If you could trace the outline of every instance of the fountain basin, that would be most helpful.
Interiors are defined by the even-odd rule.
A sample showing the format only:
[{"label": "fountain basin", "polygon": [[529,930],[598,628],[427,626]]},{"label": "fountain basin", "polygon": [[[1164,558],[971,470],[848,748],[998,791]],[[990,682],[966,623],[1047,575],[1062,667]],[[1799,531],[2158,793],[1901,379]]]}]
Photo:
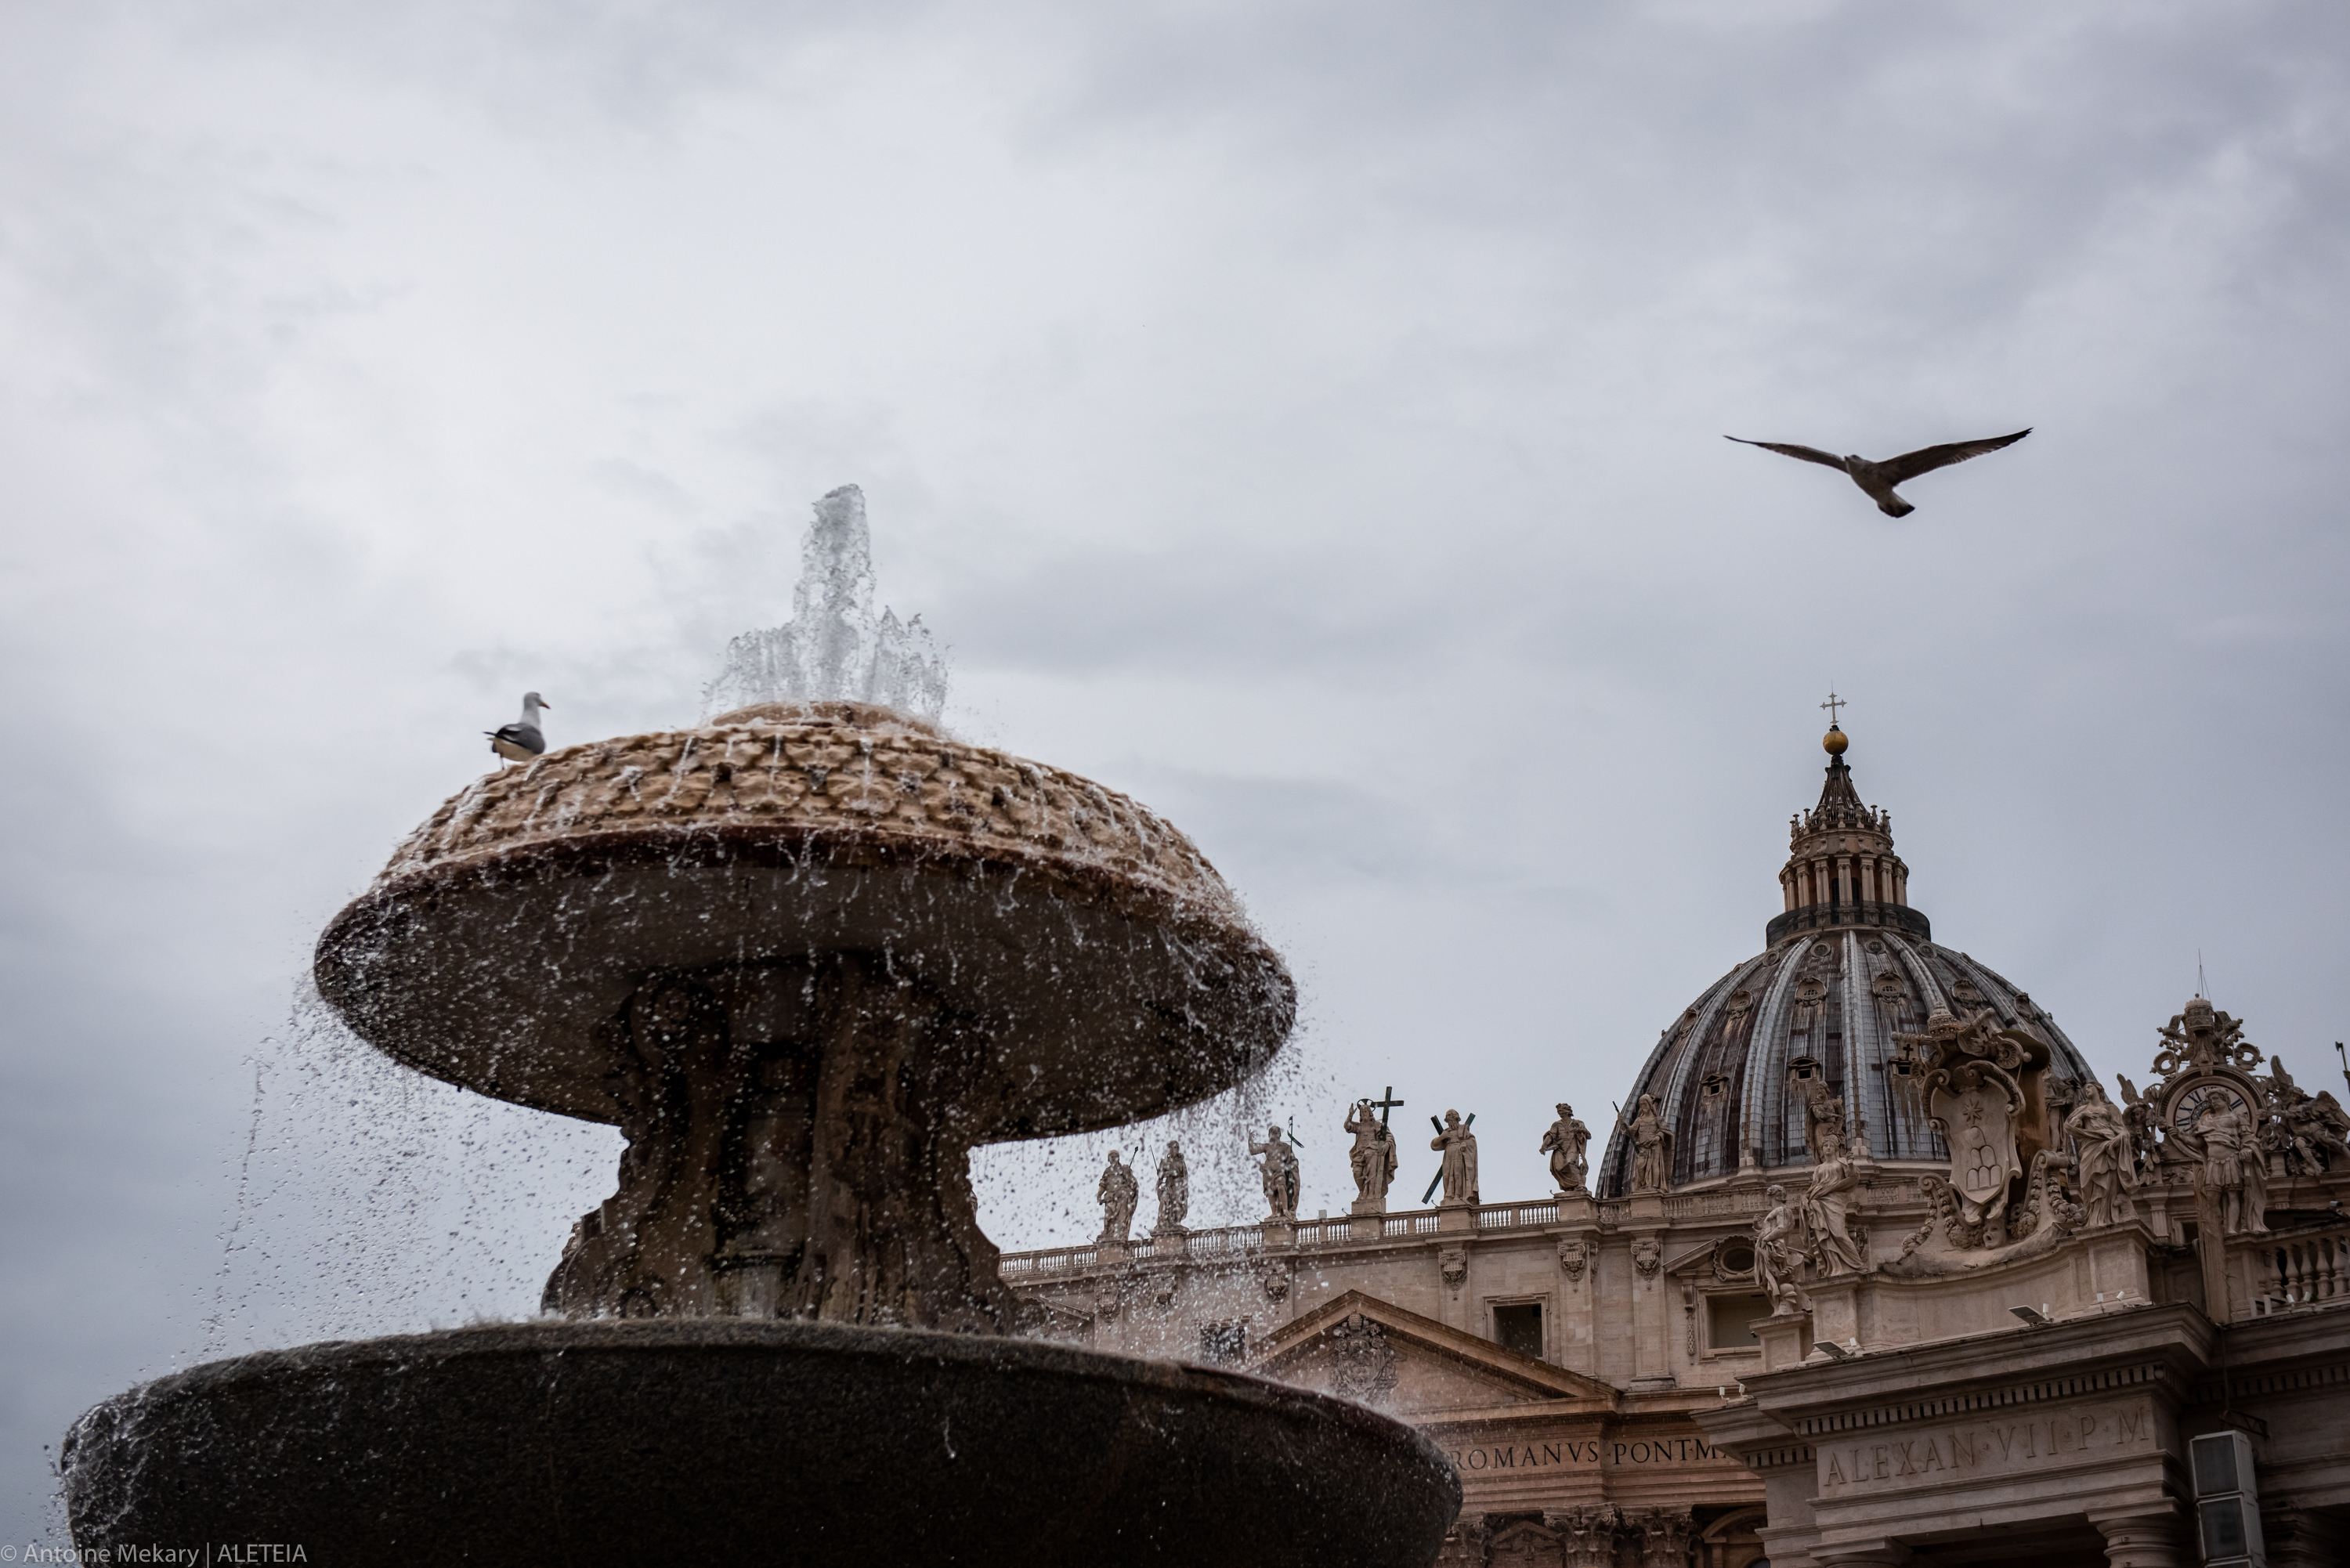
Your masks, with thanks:
[{"label": "fountain basin", "polygon": [[965,1041],[983,1041],[988,1075],[1006,1089],[994,1110],[960,1129],[966,1143],[1052,1136],[1127,1124],[1211,1096],[1262,1068],[1288,1035],[1295,991],[1277,954],[1253,931],[1226,884],[1182,833],[1135,801],[1066,772],[957,741],[863,704],[820,703],[790,714],[757,708],[701,727],[572,746],[479,781],[416,830],[369,890],[338,915],[317,944],[319,991],[371,1044],[420,1071],[513,1102],[597,1121],[626,1123],[610,1024],[650,971],[688,972],[847,952],[868,954],[952,1005]]},{"label": "fountain basin", "polygon": [[1461,1504],[1459,1480],[1436,1446],[1409,1427],[1358,1406],[1235,1373],[1009,1339],[816,1323],[658,1319],[497,1325],[265,1353],[200,1366],[127,1392],[82,1417],[61,1454],[66,1501],[78,1547],[233,1540],[301,1542],[310,1563],[525,1562],[556,1564],[660,1561],[795,1564],[951,1563],[1427,1564]]}]

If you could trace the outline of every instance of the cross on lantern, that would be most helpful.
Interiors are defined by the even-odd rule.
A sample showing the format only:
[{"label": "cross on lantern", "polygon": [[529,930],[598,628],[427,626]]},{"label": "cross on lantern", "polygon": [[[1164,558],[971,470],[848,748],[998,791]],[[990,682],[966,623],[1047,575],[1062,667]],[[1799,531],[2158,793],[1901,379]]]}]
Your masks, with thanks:
[{"label": "cross on lantern", "polygon": [[1837,697],[1832,688],[1829,700],[1819,706],[1831,712],[1831,728],[1837,727],[1840,707],[1849,704]]}]

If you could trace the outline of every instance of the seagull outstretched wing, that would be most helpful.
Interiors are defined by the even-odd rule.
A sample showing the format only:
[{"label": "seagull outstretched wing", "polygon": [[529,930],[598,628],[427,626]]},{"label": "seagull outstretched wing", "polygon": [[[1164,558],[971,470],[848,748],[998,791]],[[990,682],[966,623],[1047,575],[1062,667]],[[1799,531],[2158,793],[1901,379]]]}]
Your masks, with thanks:
[{"label": "seagull outstretched wing", "polygon": [[[1729,440],[1744,444],[1751,444],[1785,455],[1846,472],[1846,466],[1842,458],[1806,445],[1755,441],[1742,438],[1724,436]],[[1946,461],[1960,461],[1954,457]]]},{"label": "seagull outstretched wing", "polygon": [[2029,428],[2008,435],[1932,446],[1888,459],[1877,465],[1887,483],[1897,486],[1921,474],[2007,447],[2032,432]]}]

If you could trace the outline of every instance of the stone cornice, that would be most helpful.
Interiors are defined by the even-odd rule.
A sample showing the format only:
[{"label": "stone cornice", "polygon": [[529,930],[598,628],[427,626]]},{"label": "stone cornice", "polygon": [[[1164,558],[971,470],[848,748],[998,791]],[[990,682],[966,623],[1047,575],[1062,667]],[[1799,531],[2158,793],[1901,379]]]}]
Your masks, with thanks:
[{"label": "stone cornice", "polygon": [[[2182,1303],[2062,1322],[2047,1328],[2004,1331],[1748,1376],[1743,1382],[1758,1408],[1796,1437],[1813,1438],[1866,1428],[2138,1389],[2160,1390],[2175,1404],[2192,1401],[2191,1383],[2214,1362],[2217,1332],[2199,1310]],[[2000,1370],[1986,1376],[1985,1362],[2004,1362]]]}]

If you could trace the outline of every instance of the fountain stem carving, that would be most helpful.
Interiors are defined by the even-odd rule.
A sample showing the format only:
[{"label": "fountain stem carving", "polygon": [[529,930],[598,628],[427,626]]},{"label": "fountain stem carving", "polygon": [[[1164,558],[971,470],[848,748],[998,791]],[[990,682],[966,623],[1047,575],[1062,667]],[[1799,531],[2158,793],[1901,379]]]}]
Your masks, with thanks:
[{"label": "fountain stem carving", "polygon": [[578,1222],[544,1294],[545,1308],[572,1315],[781,1317],[1002,1332],[1013,1303],[995,1272],[996,1251],[979,1231],[968,1173],[969,1124],[983,1089],[979,1033],[924,989],[867,954],[840,954],[824,960],[648,975],[608,1026],[627,1147],[615,1195]]}]

